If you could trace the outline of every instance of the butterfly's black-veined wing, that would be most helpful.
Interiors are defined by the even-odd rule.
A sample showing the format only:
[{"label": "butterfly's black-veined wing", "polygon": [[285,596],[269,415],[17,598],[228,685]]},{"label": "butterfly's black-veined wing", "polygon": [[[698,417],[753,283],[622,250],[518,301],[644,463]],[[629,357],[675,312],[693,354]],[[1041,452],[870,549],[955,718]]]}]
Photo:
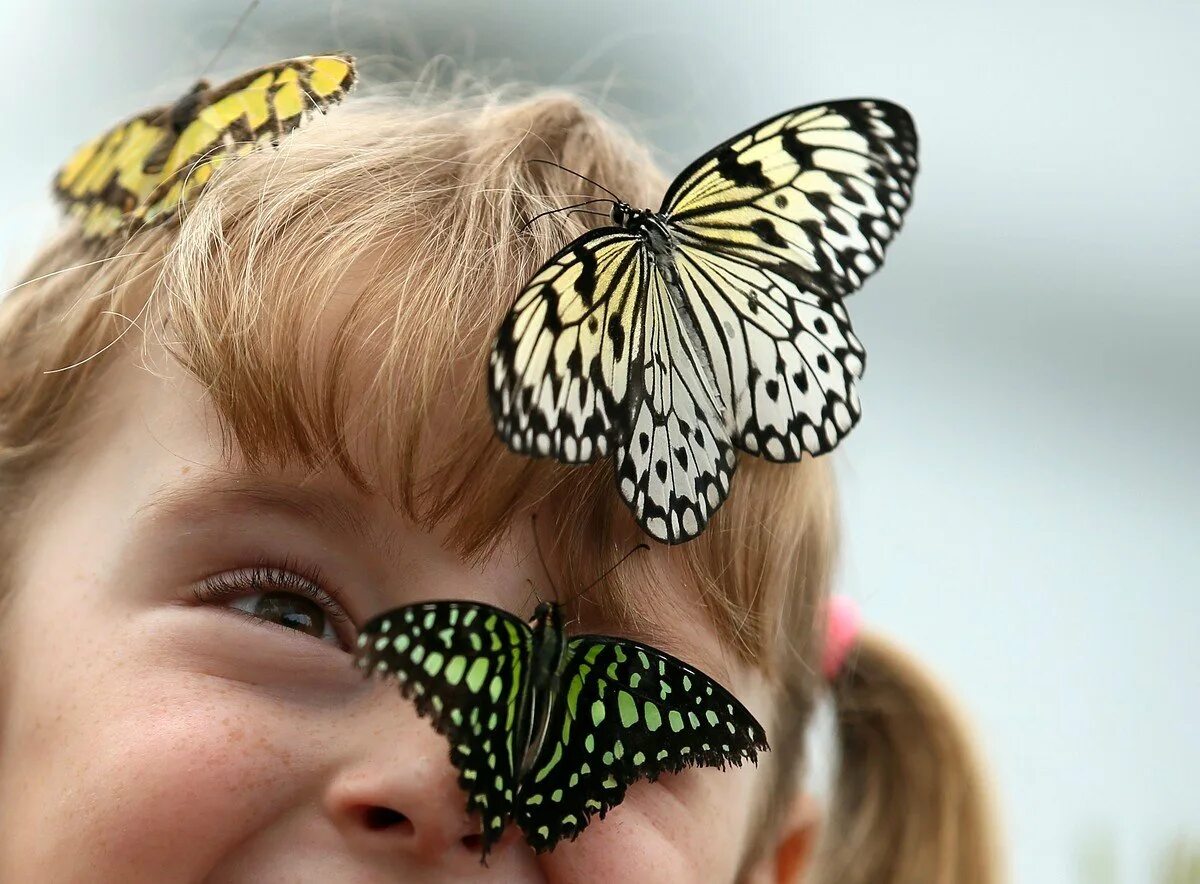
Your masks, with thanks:
[{"label": "butterfly's black-veined wing", "polygon": [[676,250],[675,268],[687,302],[694,308],[695,328],[704,341],[727,418],[732,420],[731,439],[740,449],[776,462],[798,461],[804,452],[816,455],[830,451],[857,422],[861,413],[856,383],[864,368],[865,352],[852,329],[840,298],[814,293],[777,270],[745,262],[742,258],[681,243]]},{"label": "butterfly's black-veined wing", "polygon": [[850,99],[803,107],[768,120],[730,139],[692,164],[675,180],[663,201],[662,211],[684,238],[759,266],[778,266],[800,284],[821,294],[842,297],[854,291],[882,264],[885,248],[899,229],[911,199],[917,168],[917,136],[911,117],[902,107],[878,99]]},{"label": "butterfly's black-veined wing", "polygon": [[539,851],[551,849],[563,838],[572,839],[598,814],[602,817],[622,800],[629,784],[640,778],[653,780],[665,772],[676,772],[688,766],[740,766],[744,759],[757,761],[757,752],[768,749],[765,732],[746,708],[721,685],[689,664],[647,645],[605,636],[582,636],[571,639],[546,737],[534,763],[523,777],[514,812],[531,845]]},{"label": "butterfly's black-veined wing", "polygon": [[609,453],[627,434],[633,352],[646,286],[645,249],[641,239],[618,228],[604,228],[587,233],[548,261],[521,292],[498,330],[490,361],[489,398],[496,430],[512,450],[531,456],[552,456],[565,463],[584,463]]},{"label": "butterfly's black-veined wing", "polygon": [[468,795],[468,810],[479,812],[483,825],[484,855],[499,838],[511,817],[518,770],[526,749],[524,706],[532,639],[530,628],[511,614],[489,605],[459,601],[443,601],[417,604],[389,611],[367,622],[358,639],[357,663],[366,673],[395,678],[400,690],[450,743],[450,760],[459,771],[459,784]]},{"label": "butterfly's black-veined wing", "polygon": [[341,101],[357,80],[354,58],[345,55],[299,57],[283,61],[249,72],[202,95],[203,103],[167,150],[153,158],[152,168],[159,170],[160,182],[135,211],[131,220],[145,226],[163,222],[200,194],[216,170],[228,160],[274,144],[303,123],[313,113]]},{"label": "butterfly's black-veined wing", "polygon": [[73,216],[80,220],[85,238],[92,239],[110,235],[122,227],[128,215],[157,185],[162,176],[145,172],[145,159],[163,143],[174,138],[165,122],[166,107],[151,110],[125,121],[78,149],[56,175],[54,183],[55,194]]},{"label": "butterfly's black-veined wing", "polygon": [[672,294],[661,272],[652,265],[647,271],[647,297],[641,329],[642,340],[635,357],[635,379],[639,396],[634,399],[628,439],[616,449],[616,479],[620,493],[645,531],[658,540],[675,544],[696,537],[727,496],[736,460],[727,427],[727,420],[705,342],[696,337],[697,317],[692,306]]}]

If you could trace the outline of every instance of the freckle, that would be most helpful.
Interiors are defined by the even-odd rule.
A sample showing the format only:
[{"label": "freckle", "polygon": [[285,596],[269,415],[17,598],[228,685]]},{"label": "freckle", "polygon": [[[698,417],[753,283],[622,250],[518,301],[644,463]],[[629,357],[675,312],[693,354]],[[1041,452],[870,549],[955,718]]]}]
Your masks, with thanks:
[{"label": "freckle", "polygon": [[188,475],[191,470],[190,466],[184,465],[180,471],[181,475]]},{"label": "freckle", "polygon": [[234,742],[241,742],[245,736],[245,731],[241,728],[234,728],[229,730],[227,734],[229,741]]}]

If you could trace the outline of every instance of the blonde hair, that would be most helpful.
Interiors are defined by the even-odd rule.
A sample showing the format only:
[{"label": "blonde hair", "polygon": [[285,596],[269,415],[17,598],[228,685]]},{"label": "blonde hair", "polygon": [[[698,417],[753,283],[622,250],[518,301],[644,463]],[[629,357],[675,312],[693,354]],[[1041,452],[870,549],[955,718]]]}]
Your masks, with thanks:
[{"label": "blonde hair", "polygon": [[[114,254],[99,257],[67,229],[38,258],[25,282],[0,303],[0,500],[3,542],[17,543],[18,508],[32,495],[38,471],[79,440],[89,406],[103,397],[103,372],[138,341],[159,341],[206,388],[220,417],[228,449],[256,468],[279,462],[338,467],[356,484],[384,494],[404,513],[424,526],[445,525],[460,554],[487,556],[522,512],[553,510],[554,546],[566,585],[581,586],[634,541],[636,528],[614,491],[608,462],[577,468],[511,455],[493,436],[483,385],[490,337],[520,286],[555,248],[585,230],[578,216],[552,215],[523,230],[523,220],[550,207],[601,195],[582,181],[530,159],[552,159],[612,188],[634,205],[654,205],[664,183],[645,150],[570,95],[544,94],[520,100],[356,101],[288,138],[278,151],[253,155],[223,169],[179,226],[137,234]],[[679,548],[662,548],[614,576],[602,594],[619,619],[642,624],[648,594],[628,591],[652,569],[667,568],[700,598],[730,651],[774,681],[779,699],[771,733],[776,786],[764,802],[760,848],[767,843],[799,781],[804,734],[819,682],[812,674],[821,646],[816,614],[827,594],[838,540],[834,488],[827,459],[787,467],[743,457],[733,494],[702,537]],[[823,854],[841,876],[855,860],[836,849],[843,836],[901,843],[933,834],[948,839],[935,850],[906,852],[886,877],[829,877],[829,881],[988,881],[984,802],[926,803],[927,791],[874,774],[867,785],[846,766],[848,802],[839,797]],[[979,797],[983,778],[958,753],[885,740],[868,761],[848,752],[845,763],[899,770],[913,753],[933,753],[925,782],[934,792],[950,781]],[[842,679],[836,692],[850,731],[860,728],[862,698],[893,690],[893,701],[877,705],[881,722],[911,707],[895,697],[935,694],[884,655],[878,666],[897,678]],[[919,703],[924,714],[913,741],[957,728],[946,704]],[[886,803],[861,793],[867,787],[890,790]],[[333,350],[322,350],[329,323],[336,323]],[[453,433],[430,431],[453,414]],[[859,662],[874,658],[865,644]]]}]

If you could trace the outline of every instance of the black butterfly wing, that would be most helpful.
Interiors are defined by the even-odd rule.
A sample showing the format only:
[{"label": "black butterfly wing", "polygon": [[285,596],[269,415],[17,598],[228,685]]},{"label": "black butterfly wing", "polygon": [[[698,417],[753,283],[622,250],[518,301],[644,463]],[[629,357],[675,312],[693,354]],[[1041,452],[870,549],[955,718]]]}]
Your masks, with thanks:
[{"label": "black butterfly wing", "polygon": [[730,139],[690,165],[672,184],[661,207],[683,239],[703,248],[730,254],[756,266],[781,267],[780,272],[816,293],[841,297],[854,291],[882,264],[885,248],[899,229],[911,199],[917,167],[917,136],[911,116],[901,107],[878,99],[849,99],[802,107],[773,118]]},{"label": "black butterfly wing", "polygon": [[574,839],[596,814],[602,817],[623,800],[628,785],[641,777],[652,781],[665,772],[676,772],[688,766],[740,766],[744,758],[757,762],[757,752],[768,749],[765,732],[748,710],[719,683],[690,665],[651,646],[610,637],[585,635],[571,639],[545,737],[533,765],[524,773],[514,813],[530,844],[539,852],[552,849],[562,838]]},{"label": "black butterfly wing", "polygon": [[357,663],[366,673],[395,678],[400,690],[450,743],[450,760],[459,771],[459,784],[468,795],[467,809],[481,815],[484,856],[501,835],[512,815],[517,773],[526,749],[525,701],[533,633],[526,624],[509,613],[488,605],[457,600],[416,604],[380,614],[365,625],[358,639]]},{"label": "black butterfly wing", "polygon": [[633,349],[637,343],[646,288],[646,251],[640,238],[615,227],[586,233],[548,261],[520,293],[497,333],[490,360],[489,400],[497,432],[513,451],[532,456],[552,456],[564,463],[584,463],[609,453],[628,433],[629,400],[633,393]]},{"label": "black butterfly wing", "polygon": [[722,404],[722,418],[731,421],[730,437],[740,449],[776,462],[796,461],[806,452],[815,456],[829,451],[857,424],[861,411],[856,385],[865,365],[865,351],[854,333],[841,299],[813,292],[778,270],[746,261],[742,257],[681,243],[676,250],[676,270],[688,304],[694,306],[694,328],[703,341]]}]

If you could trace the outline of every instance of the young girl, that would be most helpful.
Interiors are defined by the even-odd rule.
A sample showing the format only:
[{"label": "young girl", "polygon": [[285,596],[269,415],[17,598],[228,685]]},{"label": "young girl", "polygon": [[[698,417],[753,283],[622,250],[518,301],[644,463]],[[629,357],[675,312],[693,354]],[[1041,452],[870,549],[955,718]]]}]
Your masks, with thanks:
[{"label": "young girl", "polygon": [[[112,256],[94,251],[69,224],[0,308],[0,881],[323,881],[986,882],[995,880],[985,787],[963,729],[935,684],[883,639],[861,632],[826,681],[820,667],[836,541],[836,506],[828,457],[785,467],[746,457],[729,500],[699,539],[632,558],[578,603],[572,596],[641,539],[604,462],[578,468],[515,456],[494,438],[483,385],[490,339],[518,289],[549,254],[582,232],[585,216],[552,215],[523,230],[526,217],[598,194],[536,158],[554,159],[641,205],[655,205],[664,183],[643,150],[571,97],[543,95],[524,100],[440,104],[357,100],[265,151],[226,166],[178,224],[141,232]],[[478,819],[468,816],[444,740],[391,687],[360,677],[351,664],[357,626],[386,608],[438,598],[478,599],[524,615],[552,589],[534,554],[530,514],[537,513],[552,577],[577,631],[605,632],[649,641],[719,678],[765,724],[772,748],[755,768],[697,769],[632,786],[622,805],[552,852],[536,856],[513,826],[480,865]],[[838,707],[839,765],[832,801],[821,815],[802,791],[806,726],[824,692]]]}]

